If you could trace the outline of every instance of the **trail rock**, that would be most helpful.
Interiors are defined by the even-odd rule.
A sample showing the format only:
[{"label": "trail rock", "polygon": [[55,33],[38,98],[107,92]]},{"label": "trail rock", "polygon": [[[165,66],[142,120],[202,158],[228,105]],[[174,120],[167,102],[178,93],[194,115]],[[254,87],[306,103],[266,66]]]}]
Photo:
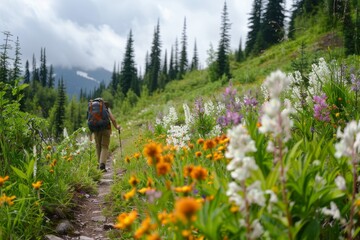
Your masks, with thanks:
[{"label": "trail rock", "polygon": [[106,222],[106,217],[102,216],[94,216],[96,217],[92,217],[91,220],[95,222]]},{"label": "trail rock", "polygon": [[63,238],[58,237],[54,235],[50,235],[52,234],[48,235],[45,235],[44,239],[45,237],[45,240],[63,240]]},{"label": "trail rock", "polygon": [[90,237],[84,236],[80,236],[79,240],[93,240],[95,239]]},{"label": "trail rock", "polygon": [[56,232],[61,235],[64,235],[69,233],[74,230],[74,228],[72,224],[71,225],[70,221],[66,220],[62,220],[57,226],[56,228]]}]

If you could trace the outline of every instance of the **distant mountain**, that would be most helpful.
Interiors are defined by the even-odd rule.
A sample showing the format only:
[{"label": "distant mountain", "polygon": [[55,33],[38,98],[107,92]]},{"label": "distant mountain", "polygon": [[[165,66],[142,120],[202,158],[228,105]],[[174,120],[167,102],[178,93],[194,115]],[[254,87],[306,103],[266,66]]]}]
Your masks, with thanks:
[{"label": "distant mountain", "polygon": [[92,92],[99,87],[101,82],[104,82],[107,87],[110,82],[112,73],[107,70],[103,68],[98,68],[94,70],[84,70],[80,68],[76,67],[71,68],[67,68],[56,66],[54,67],[55,81],[55,88],[57,86],[59,79],[63,78],[66,87],[66,91],[70,97],[74,96],[79,96],[81,89],[88,94],[88,93]]}]

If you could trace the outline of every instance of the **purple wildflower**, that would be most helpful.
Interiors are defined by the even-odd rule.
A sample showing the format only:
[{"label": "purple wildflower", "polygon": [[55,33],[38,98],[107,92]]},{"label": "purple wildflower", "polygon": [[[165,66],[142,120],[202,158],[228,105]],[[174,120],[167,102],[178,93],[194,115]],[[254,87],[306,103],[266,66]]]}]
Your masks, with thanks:
[{"label": "purple wildflower", "polygon": [[198,116],[204,113],[205,111],[204,107],[203,106],[203,102],[201,96],[199,99],[198,97],[195,101],[195,112]]},{"label": "purple wildflower", "polygon": [[329,122],[330,120],[330,113],[328,104],[326,102],[327,97],[324,93],[322,96],[314,96],[313,101],[314,99],[314,115],[315,119],[320,120],[318,121]]},{"label": "purple wildflower", "polygon": [[256,98],[246,96],[245,98],[244,96],[244,105],[247,107],[253,108],[257,106],[258,102]]},{"label": "purple wildflower", "polygon": [[352,73],[350,76],[351,80],[351,89],[356,92],[358,92],[360,89],[360,80],[359,76],[356,76],[356,75]]}]

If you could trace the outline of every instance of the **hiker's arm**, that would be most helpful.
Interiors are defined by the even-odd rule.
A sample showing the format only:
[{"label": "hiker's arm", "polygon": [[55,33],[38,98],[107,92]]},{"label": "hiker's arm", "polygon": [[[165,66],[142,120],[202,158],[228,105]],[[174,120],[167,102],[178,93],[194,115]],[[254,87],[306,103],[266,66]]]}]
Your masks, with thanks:
[{"label": "hiker's arm", "polygon": [[114,127],[119,130],[120,129],[120,125],[117,124],[116,120],[113,115],[110,109],[108,109],[110,119]]}]

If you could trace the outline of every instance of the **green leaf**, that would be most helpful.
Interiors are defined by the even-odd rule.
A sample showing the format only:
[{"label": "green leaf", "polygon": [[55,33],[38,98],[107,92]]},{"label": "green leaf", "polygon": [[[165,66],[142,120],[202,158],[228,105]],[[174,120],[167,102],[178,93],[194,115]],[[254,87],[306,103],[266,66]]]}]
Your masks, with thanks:
[{"label": "green leaf", "polygon": [[306,225],[304,225],[303,229],[301,229],[299,233],[300,235],[297,236],[299,240],[300,239],[305,240],[310,240],[319,239],[320,233],[320,225],[318,221],[313,219],[314,220],[309,221]]},{"label": "green leaf", "polygon": [[28,180],[27,176],[24,172],[17,168],[13,166],[11,166],[11,167],[18,177],[19,177],[25,180]]}]

